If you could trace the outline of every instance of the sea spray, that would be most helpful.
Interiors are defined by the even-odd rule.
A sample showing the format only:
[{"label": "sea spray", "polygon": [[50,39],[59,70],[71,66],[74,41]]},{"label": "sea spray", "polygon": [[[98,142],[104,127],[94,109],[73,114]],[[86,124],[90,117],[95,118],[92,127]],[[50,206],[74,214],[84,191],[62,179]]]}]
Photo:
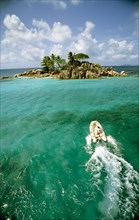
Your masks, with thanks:
[{"label": "sea spray", "polygon": [[94,153],[93,152],[91,145],[91,136],[90,133],[87,137],[86,135],[86,144],[85,148],[88,153],[90,154]]},{"label": "sea spray", "polygon": [[85,148],[88,153],[92,155],[86,164],[86,170],[91,173],[92,178],[91,179],[93,184],[98,192],[99,194],[101,191],[101,199],[98,203],[98,210],[101,214],[103,219],[119,219],[129,220],[133,219],[138,212],[139,186],[138,187],[139,179],[139,175],[128,162],[121,157],[117,141],[111,136],[107,136],[107,143],[102,142],[98,142],[93,150],[92,147],[90,134],[86,138],[86,144]]}]

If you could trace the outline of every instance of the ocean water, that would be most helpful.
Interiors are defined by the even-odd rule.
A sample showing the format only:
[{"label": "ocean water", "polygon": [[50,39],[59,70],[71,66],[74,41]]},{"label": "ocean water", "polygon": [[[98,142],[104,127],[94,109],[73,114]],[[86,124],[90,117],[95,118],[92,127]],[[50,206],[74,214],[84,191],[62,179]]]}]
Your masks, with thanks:
[{"label": "ocean water", "polygon": [[[101,220],[131,220],[136,218],[139,213],[139,135],[139,79],[135,76],[122,78],[121,77],[90,80],[73,80],[39,79],[10,79],[1,81],[1,137],[0,160],[0,213],[1,219],[24,220]],[[107,143],[100,142],[95,145],[91,143],[89,132],[89,125],[92,120],[96,120],[101,123],[107,136]]]}]

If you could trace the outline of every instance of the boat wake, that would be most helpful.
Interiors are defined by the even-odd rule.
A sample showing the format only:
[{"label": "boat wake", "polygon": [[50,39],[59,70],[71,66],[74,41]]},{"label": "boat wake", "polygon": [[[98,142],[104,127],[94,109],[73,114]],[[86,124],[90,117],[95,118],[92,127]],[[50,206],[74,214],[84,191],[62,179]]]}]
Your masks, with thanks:
[{"label": "boat wake", "polygon": [[139,175],[127,161],[123,159],[120,153],[119,146],[115,139],[111,136],[107,136],[107,142],[97,142],[93,149],[90,133],[86,138],[86,144],[85,148],[87,153],[91,154],[91,157],[85,165],[86,167],[86,171],[90,173],[91,177],[91,183],[96,189],[96,200],[99,193],[99,201],[97,201],[98,207],[97,206],[98,211],[102,216],[102,218],[107,220],[112,219],[116,219],[120,220],[121,219],[125,220],[129,219],[130,220],[134,218],[138,214],[139,190]]}]

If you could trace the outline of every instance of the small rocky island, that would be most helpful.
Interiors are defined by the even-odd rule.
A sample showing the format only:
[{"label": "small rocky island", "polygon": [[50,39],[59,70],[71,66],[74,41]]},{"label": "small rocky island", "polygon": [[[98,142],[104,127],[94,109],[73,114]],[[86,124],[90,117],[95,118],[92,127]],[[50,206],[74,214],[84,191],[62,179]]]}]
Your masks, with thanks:
[{"label": "small rocky island", "polygon": [[16,74],[13,76],[1,77],[1,79],[10,78],[14,78],[19,77],[19,78],[23,77],[36,78],[48,77],[60,79],[96,79],[106,77],[116,77],[114,76],[122,77],[127,76],[127,72],[126,74],[125,71],[118,72],[112,67],[103,67],[99,64],[95,64],[84,60],[89,58],[89,56],[85,54],[82,53],[74,54],[70,51],[68,54],[68,62],[66,62],[66,60],[61,58],[60,56],[56,56],[53,54],[49,57],[50,56],[45,56],[40,64],[44,67],[41,69],[34,69],[26,71],[22,73]]}]

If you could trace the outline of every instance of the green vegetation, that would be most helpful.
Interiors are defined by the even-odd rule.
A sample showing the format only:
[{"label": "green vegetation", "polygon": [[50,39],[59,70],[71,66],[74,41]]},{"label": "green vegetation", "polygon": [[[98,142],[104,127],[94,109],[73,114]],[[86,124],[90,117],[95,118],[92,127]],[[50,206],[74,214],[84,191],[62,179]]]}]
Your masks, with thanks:
[{"label": "green vegetation", "polygon": [[86,54],[80,53],[78,53],[74,55],[74,58],[78,60],[82,60],[89,59],[89,56]]},{"label": "green vegetation", "polygon": [[71,52],[69,52],[68,55],[68,62],[65,62],[67,61],[59,56],[55,56],[57,55],[52,54],[49,56],[45,56],[42,61],[41,64],[42,67],[43,65],[43,70],[46,72],[55,71],[57,72],[61,70],[69,67],[70,66],[75,66],[73,67],[80,66],[81,64],[80,60],[82,60],[82,61],[86,59],[89,59],[89,56],[87,54],[81,53],[74,54]]},{"label": "green vegetation", "polygon": [[42,67],[43,65],[43,70],[47,72],[52,71],[54,71],[62,69],[64,65],[65,67],[66,63],[65,59],[61,58],[60,56],[56,56],[53,54],[51,54],[50,58],[49,56],[45,56],[42,61],[41,64]]},{"label": "green vegetation", "polygon": [[101,68],[101,65],[99,64],[95,64],[95,67]]}]

